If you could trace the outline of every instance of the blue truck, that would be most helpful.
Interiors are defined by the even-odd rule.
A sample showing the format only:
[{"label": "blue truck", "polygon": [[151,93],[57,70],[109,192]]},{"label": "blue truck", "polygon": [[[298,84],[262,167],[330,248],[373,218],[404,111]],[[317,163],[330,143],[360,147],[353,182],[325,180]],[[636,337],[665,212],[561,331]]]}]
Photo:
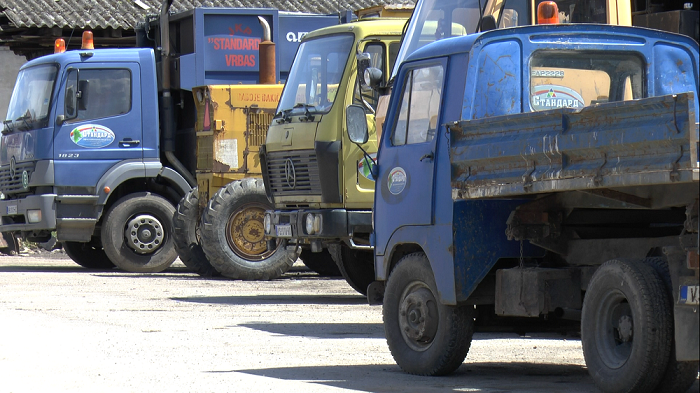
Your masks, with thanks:
[{"label": "blue truck", "polygon": [[[409,55],[398,69],[377,157],[373,237],[376,280],[368,289],[369,302],[382,305],[387,343],[397,364],[409,374],[442,375],[451,373],[465,361],[474,331],[510,331],[519,333],[543,331],[580,332],[587,369],[598,387],[605,392],[685,391],[695,381],[698,367],[698,87],[700,63],[698,44],[689,37],[636,27],[575,24],[516,27],[446,39],[429,44]],[[364,109],[358,106],[347,107],[348,131],[353,142],[362,143],[367,137]]]},{"label": "blue truck", "polygon": [[179,200],[195,186],[196,158],[194,123],[197,119],[192,87],[213,84],[253,84],[258,82],[259,63],[257,46],[263,34],[259,16],[271,27],[271,39],[278,42],[274,80],[285,80],[301,36],[310,30],[339,23],[337,16],[284,13],[274,9],[235,9],[201,8],[171,17],[168,10],[172,0],[164,0],[160,16],[141,30],[141,48],[115,49],[81,49],[40,57],[25,64],[20,70],[2,129],[0,163],[0,232],[20,233],[28,241],[46,241],[54,232],[69,256],[80,265],[89,268],[109,268],[115,266],[131,272],[157,272],[167,268],[177,256],[174,246],[172,218]]}]

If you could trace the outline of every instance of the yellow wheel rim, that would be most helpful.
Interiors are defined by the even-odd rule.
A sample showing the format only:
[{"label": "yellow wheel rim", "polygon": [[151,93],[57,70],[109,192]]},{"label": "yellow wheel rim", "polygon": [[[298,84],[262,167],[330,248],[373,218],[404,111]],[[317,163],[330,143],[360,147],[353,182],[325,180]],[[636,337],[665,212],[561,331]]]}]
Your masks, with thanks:
[{"label": "yellow wheel rim", "polygon": [[245,259],[258,261],[265,259],[271,255],[275,250],[267,251],[267,238],[264,234],[264,221],[265,207],[257,204],[248,204],[233,213],[229,218],[227,228],[227,241],[230,248],[239,256]]}]

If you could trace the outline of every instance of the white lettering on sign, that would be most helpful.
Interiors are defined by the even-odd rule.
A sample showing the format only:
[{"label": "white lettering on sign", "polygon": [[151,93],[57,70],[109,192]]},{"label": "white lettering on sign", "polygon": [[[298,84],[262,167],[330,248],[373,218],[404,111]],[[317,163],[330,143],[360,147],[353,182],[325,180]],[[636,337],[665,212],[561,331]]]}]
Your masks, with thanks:
[{"label": "white lettering on sign", "polygon": [[300,42],[305,35],[309,33],[307,32],[296,32],[298,33],[292,32],[288,32],[286,36],[287,41],[292,42]]}]

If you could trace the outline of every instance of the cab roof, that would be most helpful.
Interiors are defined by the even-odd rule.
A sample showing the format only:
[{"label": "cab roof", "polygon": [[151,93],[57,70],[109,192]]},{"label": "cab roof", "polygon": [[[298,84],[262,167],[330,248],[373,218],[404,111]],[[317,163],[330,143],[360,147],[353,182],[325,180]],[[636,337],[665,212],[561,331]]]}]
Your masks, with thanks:
[{"label": "cab roof", "polygon": [[357,37],[389,35],[401,35],[407,20],[406,18],[366,18],[343,24],[322,28],[311,32],[304,36],[302,42],[323,36],[344,33],[353,32]]}]

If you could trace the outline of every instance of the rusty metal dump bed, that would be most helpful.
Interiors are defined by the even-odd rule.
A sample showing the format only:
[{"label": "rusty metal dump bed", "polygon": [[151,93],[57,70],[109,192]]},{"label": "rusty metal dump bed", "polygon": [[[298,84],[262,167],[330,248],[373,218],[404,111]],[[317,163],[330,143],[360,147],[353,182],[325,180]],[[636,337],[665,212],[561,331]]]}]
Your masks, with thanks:
[{"label": "rusty metal dump bed", "polygon": [[630,101],[602,104],[577,110],[562,109],[456,122],[450,125],[450,155],[452,174],[452,195],[454,200],[501,197],[552,192],[698,182],[698,129],[695,112],[697,105],[692,92]]}]

